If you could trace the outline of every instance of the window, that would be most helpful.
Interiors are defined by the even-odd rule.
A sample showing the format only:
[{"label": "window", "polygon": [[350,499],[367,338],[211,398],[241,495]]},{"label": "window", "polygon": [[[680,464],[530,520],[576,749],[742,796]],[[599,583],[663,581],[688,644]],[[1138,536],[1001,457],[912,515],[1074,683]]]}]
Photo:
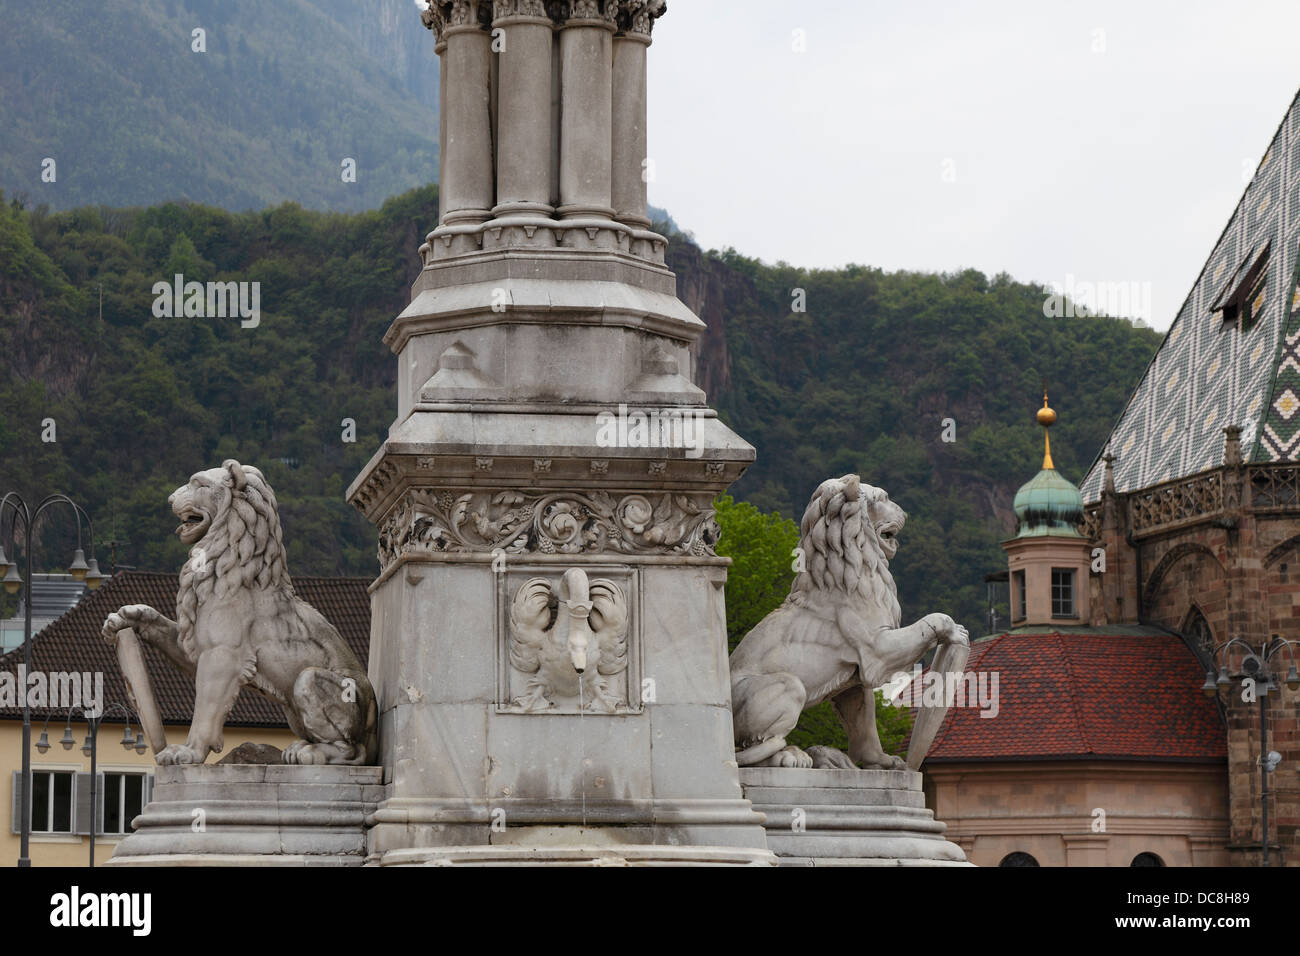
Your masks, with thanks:
[{"label": "window", "polygon": [[1065,569],[1053,568],[1051,572],[1051,585],[1052,617],[1075,617],[1074,604],[1074,579],[1075,573],[1073,569]]},{"label": "window", "polygon": [[1015,620],[1023,620],[1027,617],[1026,606],[1025,579],[1025,571],[1019,570],[1014,572],[1014,580],[1016,593],[1014,597],[1015,605]]},{"label": "window", "polygon": [[141,773],[103,773],[102,809],[103,833],[108,835],[133,833],[132,821],[142,812],[145,803],[146,775]]},{"label": "window", "polygon": [[1267,268],[1272,240],[1246,258],[1229,280],[1212,307],[1212,311],[1220,316],[1224,326],[1235,325],[1239,331],[1244,333],[1254,326],[1266,302],[1266,290]]},{"label": "window", "polygon": [[[31,832],[36,833],[72,833],[74,809],[74,771],[50,771],[32,770],[32,781]],[[12,827],[14,833],[20,832],[22,823],[20,797],[22,786],[22,771],[14,771],[12,775],[13,784]]]},{"label": "window", "polygon": [[1022,852],[1013,852],[1004,857],[998,867],[1039,867],[1039,863],[1032,855]]},{"label": "window", "polygon": [[1161,867],[1165,866],[1164,861],[1156,854],[1149,852],[1143,852],[1134,857],[1130,865],[1132,867]]}]

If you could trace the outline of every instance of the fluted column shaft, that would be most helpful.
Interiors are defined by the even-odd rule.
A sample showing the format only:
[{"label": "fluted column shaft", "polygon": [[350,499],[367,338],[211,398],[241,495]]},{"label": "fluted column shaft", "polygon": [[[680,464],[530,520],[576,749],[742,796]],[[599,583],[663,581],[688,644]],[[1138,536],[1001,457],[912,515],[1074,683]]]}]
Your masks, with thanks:
[{"label": "fluted column shaft", "polygon": [[611,163],[612,139],[612,35],[616,27],[610,18],[599,16],[594,0],[587,4],[574,0],[575,12],[589,15],[569,17],[560,30],[560,44],[562,97],[560,142],[560,206],[558,213],[561,218],[594,217],[613,218]]}]

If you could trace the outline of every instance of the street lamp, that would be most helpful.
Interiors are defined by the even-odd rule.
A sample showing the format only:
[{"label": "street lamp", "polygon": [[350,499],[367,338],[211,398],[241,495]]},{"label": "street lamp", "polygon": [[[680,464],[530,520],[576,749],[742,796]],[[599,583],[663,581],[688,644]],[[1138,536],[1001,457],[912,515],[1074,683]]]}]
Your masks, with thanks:
[{"label": "street lamp", "polygon": [[[1206,680],[1201,689],[1208,697],[1216,698],[1220,689],[1230,686],[1234,677],[1244,682],[1251,681],[1259,707],[1260,733],[1260,749],[1259,756],[1261,795],[1261,866],[1269,866],[1268,825],[1268,775],[1281,763],[1281,755],[1267,750],[1267,699],[1270,688],[1280,689],[1282,682],[1293,691],[1300,690],[1300,671],[1297,667],[1295,652],[1298,642],[1284,639],[1275,634],[1258,650],[1239,638],[1233,638],[1215,647],[1211,658],[1219,664],[1217,675],[1213,669],[1207,671]],[[1235,646],[1243,651],[1241,673],[1230,676],[1226,659],[1220,661],[1220,656],[1228,649]],[[1272,662],[1274,656],[1285,648],[1290,659],[1290,665],[1284,679],[1274,673]]]},{"label": "street lamp", "polygon": [[[24,666],[29,675],[32,671],[31,648],[32,616],[31,584],[33,573],[33,531],[36,521],[45,509],[55,504],[67,504],[72,508],[77,525],[77,546],[69,571],[76,580],[85,582],[92,591],[104,580],[94,560],[93,525],[87,511],[66,495],[52,494],[43,499],[33,510],[17,492],[7,492],[0,500],[0,545],[7,541],[11,551],[16,551],[16,534],[20,520],[22,525],[26,576],[19,575],[16,561],[9,560],[1,583],[8,594],[16,594],[22,588],[25,612],[24,631]],[[17,866],[30,867],[31,794],[32,790],[31,761],[31,721],[28,695],[23,687],[22,792],[20,853]],[[82,548],[82,518],[86,523],[92,558],[86,562]],[[8,535],[4,533],[8,509]]]},{"label": "street lamp", "polygon": [[[133,749],[142,755],[147,748],[142,733],[132,736],[130,727],[131,711],[121,703],[113,702],[93,713],[78,705],[68,707],[64,735],[59,742],[65,751],[70,751],[76,743],[71,730],[72,711],[80,710],[87,723],[88,730],[82,746],[82,753],[91,759],[90,781],[91,785],[91,801],[89,833],[90,844],[89,857],[89,867],[95,868],[95,838],[99,821],[99,804],[97,762],[97,734],[104,717],[112,710],[119,710],[126,720],[121,745],[128,752]],[[42,755],[50,749],[47,732],[49,720],[48,715],[40,737],[34,746]]]}]

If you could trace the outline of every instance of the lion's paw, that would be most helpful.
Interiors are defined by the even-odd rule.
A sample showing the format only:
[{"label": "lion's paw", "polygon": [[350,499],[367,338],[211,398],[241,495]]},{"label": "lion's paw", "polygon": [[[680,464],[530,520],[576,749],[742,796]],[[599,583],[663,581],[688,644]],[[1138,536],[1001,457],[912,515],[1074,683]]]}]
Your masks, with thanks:
[{"label": "lion's paw", "polygon": [[161,765],[186,765],[201,764],[205,758],[197,750],[184,744],[172,744],[159,751],[156,756],[156,764]]},{"label": "lion's paw", "polygon": [[871,769],[894,770],[904,770],[908,769],[906,762],[902,757],[887,754],[883,754],[878,760],[871,761],[865,760],[863,762],[864,766]]},{"label": "lion's paw", "polygon": [[769,766],[799,768],[813,768],[813,758],[800,748],[793,746],[788,746],[771,757],[766,763]]},{"label": "lion's paw", "polygon": [[286,764],[327,764],[328,756],[322,748],[305,740],[296,740],[283,750],[282,761]]},{"label": "lion's paw", "polygon": [[854,770],[858,769],[857,765],[843,752],[835,748],[819,745],[808,748],[807,754],[812,760],[812,766],[816,769],[833,769]]}]

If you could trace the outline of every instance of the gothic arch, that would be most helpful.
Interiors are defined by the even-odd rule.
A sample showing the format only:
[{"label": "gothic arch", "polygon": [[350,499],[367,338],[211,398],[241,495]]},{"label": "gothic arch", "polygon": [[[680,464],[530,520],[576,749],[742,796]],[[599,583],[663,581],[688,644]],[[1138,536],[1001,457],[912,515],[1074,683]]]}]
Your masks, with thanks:
[{"label": "gothic arch", "polygon": [[1149,606],[1163,580],[1174,566],[1185,557],[1195,554],[1204,554],[1212,560],[1222,573],[1226,574],[1226,570],[1213,551],[1204,545],[1193,542],[1185,542],[1170,549],[1160,560],[1149,576],[1142,592],[1144,605]]},{"label": "gothic arch", "polygon": [[1267,569],[1277,562],[1293,549],[1300,545],[1300,534],[1296,534],[1282,542],[1270,550],[1263,563],[1263,567]]}]

